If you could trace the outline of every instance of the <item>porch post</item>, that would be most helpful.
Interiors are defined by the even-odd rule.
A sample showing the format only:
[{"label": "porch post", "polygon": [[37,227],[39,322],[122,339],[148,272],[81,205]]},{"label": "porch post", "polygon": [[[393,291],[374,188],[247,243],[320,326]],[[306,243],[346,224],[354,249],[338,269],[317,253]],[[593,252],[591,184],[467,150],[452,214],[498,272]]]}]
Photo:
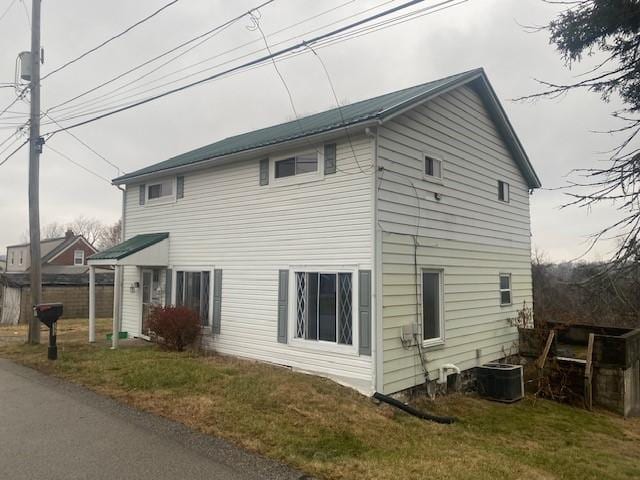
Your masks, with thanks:
[{"label": "porch post", "polygon": [[122,270],[122,266],[116,265],[114,275],[114,303],[112,337],[112,345],[111,349],[116,349],[118,346],[118,341],[120,324],[121,310],[120,297]]},{"label": "porch post", "polygon": [[95,318],[95,302],[96,298],[95,287],[95,266],[91,265],[89,267],[89,342],[93,344],[96,340],[95,335],[95,329],[96,325]]}]

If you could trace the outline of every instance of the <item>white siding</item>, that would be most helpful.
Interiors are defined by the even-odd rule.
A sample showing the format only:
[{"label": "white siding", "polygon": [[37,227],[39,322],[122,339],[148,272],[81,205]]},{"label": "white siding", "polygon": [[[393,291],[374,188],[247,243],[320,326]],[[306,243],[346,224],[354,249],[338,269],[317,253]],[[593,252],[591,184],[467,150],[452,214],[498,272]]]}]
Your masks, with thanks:
[{"label": "white siding", "polygon": [[[452,362],[464,370],[501,357],[513,351],[518,332],[508,322],[525,301],[531,306],[530,233],[529,201],[527,185],[477,94],[468,87],[461,87],[410,111],[385,124],[379,130],[378,164],[385,169],[378,174],[378,222],[382,231],[383,345],[384,357],[383,374],[384,392],[391,393],[425,382],[416,346],[403,349],[400,339],[401,326],[422,322],[416,315],[416,285],[422,268],[432,267],[444,270],[444,304],[445,344],[425,350],[431,379],[437,378],[439,365]],[[423,174],[423,152],[443,158],[443,179],[441,183],[426,180]],[[512,273],[512,306],[501,307],[499,297],[499,274],[503,272]],[[497,180],[503,180],[510,184],[510,203],[497,200]],[[418,276],[415,275],[414,253],[417,257]],[[435,199],[435,193],[441,194],[441,200]],[[414,252],[414,235],[418,244]]]},{"label": "white siding", "polygon": [[[373,219],[372,142],[364,136],[352,138],[360,166],[354,162],[351,147],[347,141],[338,141],[337,158],[338,172],[306,183],[277,186],[273,180],[266,186],[259,186],[259,158],[229,164],[184,175],[184,198],[169,204],[140,206],[138,185],[128,185],[126,197],[126,238],[142,233],[170,232],[170,267],[177,271],[181,265],[223,269],[221,334],[209,338],[210,346],[219,352],[287,365],[303,370],[327,375],[361,389],[371,390],[373,379],[371,357],[317,350],[277,342],[277,306],[278,270],[295,265],[321,266],[348,265],[371,270],[373,254]],[[130,293],[128,285],[139,280],[137,268],[127,267],[124,276],[123,327],[134,334],[140,330],[140,295]]]}]

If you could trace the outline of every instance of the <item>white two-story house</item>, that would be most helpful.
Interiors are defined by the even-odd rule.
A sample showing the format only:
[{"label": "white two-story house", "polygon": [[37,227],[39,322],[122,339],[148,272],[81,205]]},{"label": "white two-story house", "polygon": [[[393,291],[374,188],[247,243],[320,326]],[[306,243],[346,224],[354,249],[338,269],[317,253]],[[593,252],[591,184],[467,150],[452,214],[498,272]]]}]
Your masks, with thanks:
[{"label": "white two-story house", "polygon": [[89,258],[89,266],[116,265],[116,322],[131,335],[145,337],[149,307],[159,304],[186,304],[201,313],[205,345],[217,352],[274,363],[328,377],[366,393],[392,393],[424,383],[426,378],[443,381],[451,372],[462,371],[511,354],[518,334],[510,322],[524,302],[532,304],[529,194],[541,184],[482,69],[478,69],[319,113],[298,120],[231,137],[115,179],[114,184],[124,186],[124,244]]}]

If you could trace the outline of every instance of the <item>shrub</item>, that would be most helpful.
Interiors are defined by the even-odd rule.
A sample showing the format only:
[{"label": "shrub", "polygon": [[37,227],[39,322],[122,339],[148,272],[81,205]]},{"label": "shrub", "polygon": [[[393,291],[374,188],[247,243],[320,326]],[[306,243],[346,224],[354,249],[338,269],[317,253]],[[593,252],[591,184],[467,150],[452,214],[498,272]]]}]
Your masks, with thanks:
[{"label": "shrub", "polygon": [[199,335],[201,326],[199,316],[197,312],[186,307],[180,306],[165,306],[163,307],[154,307],[150,313],[149,322],[149,329],[156,334],[156,341],[171,350],[183,351],[189,345],[193,344]]}]

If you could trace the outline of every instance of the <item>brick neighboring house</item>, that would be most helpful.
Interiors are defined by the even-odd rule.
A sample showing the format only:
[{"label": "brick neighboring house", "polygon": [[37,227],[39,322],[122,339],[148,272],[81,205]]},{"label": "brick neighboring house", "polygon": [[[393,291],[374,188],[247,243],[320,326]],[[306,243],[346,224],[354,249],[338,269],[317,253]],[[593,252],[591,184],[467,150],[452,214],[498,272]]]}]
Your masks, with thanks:
[{"label": "brick neighboring house", "polygon": [[[86,259],[98,251],[81,235],[75,235],[73,231],[67,230],[65,237],[41,240],[42,273],[66,273],[73,274],[88,273]],[[30,249],[30,243],[7,246],[6,260],[7,264],[6,273],[17,273],[28,272],[31,266]]]},{"label": "brick neighboring house", "polygon": [[[87,258],[98,251],[81,235],[76,235],[69,229],[65,236],[41,241],[42,270],[42,303],[61,302],[65,305],[63,318],[88,318],[88,273]],[[31,267],[30,244],[7,246],[6,271],[0,271],[0,324],[13,324],[26,322],[32,313],[30,301],[30,283],[29,272]],[[113,272],[109,269],[97,270],[96,281],[96,315],[100,317],[108,317],[112,316],[113,297]]]}]

